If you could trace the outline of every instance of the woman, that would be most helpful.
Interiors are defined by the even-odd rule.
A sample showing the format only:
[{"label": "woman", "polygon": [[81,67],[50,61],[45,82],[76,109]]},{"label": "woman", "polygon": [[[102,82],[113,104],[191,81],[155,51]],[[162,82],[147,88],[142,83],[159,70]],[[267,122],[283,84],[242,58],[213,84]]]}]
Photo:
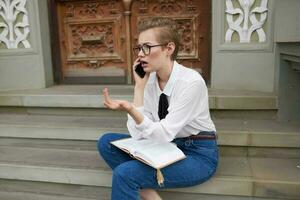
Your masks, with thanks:
[{"label": "woman", "polygon": [[164,184],[161,188],[157,183],[156,170],[132,158],[109,143],[122,138],[131,137],[125,134],[111,133],[103,135],[98,142],[98,149],[102,157],[113,170],[112,193],[112,200],[137,200],[140,194],[143,199],[161,199],[155,189],[166,188],[186,187],[200,184],[207,180],[215,173],[218,161],[218,149],[216,139],[215,127],[210,117],[207,88],[202,77],[195,71],[178,64],[175,60],[178,52],[179,42],[175,22],[166,18],[152,18],[139,23],[139,31],[138,46],[134,48],[137,56],[133,66],[133,70],[140,64],[146,73],[143,79],[134,71],[135,84],[133,104],[127,101],[110,99],[107,88],[102,91],[105,98],[104,106],[110,109],[127,111],[128,115],[127,126],[131,136],[136,139],[147,138],[163,143],[174,142],[186,154],[186,158],[166,167],[161,170],[164,177]]}]

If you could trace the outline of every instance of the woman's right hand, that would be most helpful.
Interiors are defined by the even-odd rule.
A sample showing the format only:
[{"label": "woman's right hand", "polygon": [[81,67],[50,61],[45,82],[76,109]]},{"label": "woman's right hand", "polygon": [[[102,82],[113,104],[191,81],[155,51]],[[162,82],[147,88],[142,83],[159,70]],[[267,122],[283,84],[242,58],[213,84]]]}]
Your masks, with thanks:
[{"label": "woman's right hand", "polygon": [[104,101],[103,103],[106,108],[113,110],[120,110],[130,112],[130,109],[131,111],[133,107],[131,103],[125,100],[119,100],[111,99],[109,95],[108,89],[106,88],[104,88],[102,92],[104,97]]},{"label": "woman's right hand", "polygon": [[140,58],[138,58],[134,61],[133,68],[133,72],[135,83],[136,86],[144,88],[149,78],[150,73],[146,72],[145,76],[142,79],[135,71],[135,70],[138,64],[140,64]]}]

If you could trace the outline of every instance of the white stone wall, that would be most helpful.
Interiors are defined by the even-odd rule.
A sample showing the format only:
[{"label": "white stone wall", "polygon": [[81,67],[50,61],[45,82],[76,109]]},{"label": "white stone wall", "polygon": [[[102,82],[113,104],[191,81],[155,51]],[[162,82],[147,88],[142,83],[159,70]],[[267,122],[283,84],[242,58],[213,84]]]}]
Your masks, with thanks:
[{"label": "white stone wall", "polygon": [[[212,63],[211,86],[213,88],[224,89],[247,90],[270,92],[274,91],[275,60],[274,59],[275,55],[274,51],[273,34],[274,29],[273,24],[274,19],[273,15],[274,7],[274,0],[269,0],[266,8],[263,0],[252,1],[248,0],[232,0],[234,8],[228,10],[228,6],[225,1],[213,0],[213,4],[212,55]],[[228,20],[229,12],[233,13],[240,12],[242,13],[234,15],[241,17],[239,26],[241,34],[235,33],[235,40],[228,41],[228,31],[230,31],[230,23],[231,19]],[[249,31],[253,26],[250,19],[251,13],[256,10],[261,10],[257,17],[257,21],[261,21],[265,23],[261,23],[255,31]],[[253,3],[253,5],[247,10],[243,9],[241,5],[242,2]],[[260,37],[256,30],[261,30],[263,37]],[[239,20],[239,17],[234,17],[234,23]],[[243,37],[242,33],[244,30],[245,36]],[[246,26],[244,21],[248,21]]]},{"label": "white stone wall", "polygon": [[300,0],[286,0],[284,1],[280,0],[276,0],[275,12],[275,42],[299,42],[300,40]]},{"label": "white stone wall", "polygon": [[[278,85],[277,84],[279,75],[278,66],[277,42],[283,42],[300,41],[300,17],[299,13],[300,7],[300,0],[269,0],[266,9],[264,0],[227,0],[221,1],[217,0],[213,0],[212,51],[212,63],[211,88],[226,89],[250,90],[276,93]],[[239,34],[235,33],[232,40],[225,39],[228,32],[228,13],[234,13],[235,17],[230,19],[234,21],[239,19],[238,14],[241,11],[245,17],[245,10],[238,4],[242,2],[247,3],[253,3],[253,5],[249,10],[248,17],[253,10],[259,11],[256,15],[258,21],[264,22],[264,24],[259,24],[264,36],[260,38],[259,34],[255,33],[250,37],[250,41],[245,39],[239,40]],[[226,4],[227,1],[233,2],[235,10],[231,9],[228,10]],[[244,20],[240,24],[240,28],[244,29]],[[248,29],[251,26],[251,20],[249,19]],[[264,15],[259,17],[262,13]],[[246,34],[248,30],[246,29]]]},{"label": "white stone wall", "polygon": [[[1,40],[2,41],[0,51],[0,90],[30,89],[35,88],[42,88],[53,84],[52,69],[50,46],[50,42],[48,20],[47,0],[34,0],[20,1],[2,0],[2,8],[0,11],[5,18],[2,17]],[[7,6],[4,13],[3,5]],[[17,18],[14,20],[14,14],[17,14]],[[16,2],[20,4],[12,4]],[[10,12],[8,9],[11,7]]]}]

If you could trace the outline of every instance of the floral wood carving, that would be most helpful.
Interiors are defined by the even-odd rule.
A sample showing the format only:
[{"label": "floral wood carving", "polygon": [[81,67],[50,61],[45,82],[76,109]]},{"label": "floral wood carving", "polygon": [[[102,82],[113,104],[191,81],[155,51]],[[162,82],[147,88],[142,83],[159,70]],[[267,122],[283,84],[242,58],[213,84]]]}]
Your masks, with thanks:
[{"label": "floral wood carving", "polygon": [[181,13],[183,9],[182,5],[177,1],[175,0],[160,0],[157,2],[159,3],[155,5],[153,9],[153,12],[158,13],[165,13],[170,14]]},{"label": "floral wood carving", "polygon": [[[196,59],[197,55],[195,55],[197,46],[198,46],[196,39],[196,32],[194,29],[196,26],[195,22],[195,18],[183,18],[179,19],[175,19],[177,24],[177,28],[180,40],[179,52],[178,55],[181,56],[191,56]],[[133,46],[137,45],[138,41],[138,37],[136,35],[133,40]],[[202,35],[198,37],[202,40],[204,39]]]},{"label": "floral wood carving", "polygon": [[28,17],[28,13],[26,9],[26,0],[0,0],[0,43],[4,43],[7,49],[14,49],[19,48],[19,44],[22,43],[25,48],[30,48],[31,46],[28,40],[28,36],[30,31],[29,26]]},{"label": "floral wood carving", "polygon": [[[179,0],[159,0],[152,4],[151,5],[151,13],[156,14],[171,14],[173,15],[181,13],[194,13],[196,10],[197,9],[195,5],[194,0],[185,0],[187,1]],[[148,0],[138,0],[139,6],[138,5],[139,10],[139,13],[144,14],[148,12],[149,12],[149,4]]]},{"label": "floral wood carving", "polygon": [[79,14],[79,15],[86,16],[95,17],[97,15],[98,11],[99,3],[86,3],[82,5],[84,6],[80,9]]},{"label": "floral wood carving", "polygon": [[148,1],[146,0],[140,0],[139,3],[139,12],[143,14],[147,12],[148,10]]},{"label": "floral wood carving", "polygon": [[98,56],[102,54],[111,54],[114,52],[113,31],[113,24],[74,24],[70,25],[71,35],[71,39],[70,43],[71,47],[70,49],[72,54],[75,56],[79,56],[88,55],[93,57]]},{"label": "floral wood carving", "polygon": [[194,42],[195,43],[193,35],[194,31],[193,28],[193,23],[191,19],[184,19],[180,20],[176,20],[176,21],[178,25],[178,30],[180,37],[180,45],[179,50],[180,54],[191,54],[191,52],[195,50],[193,46]]},{"label": "floral wood carving", "polygon": [[195,5],[193,0],[187,0],[187,11],[192,13],[196,12],[197,9]]},{"label": "floral wood carving", "polygon": [[[267,18],[267,14],[268,8],[267,9],[268,0],[261,0],[260,6],[252,8],[256,0],[238,0],[240,8],[235,8],[233,4],[233,0],[226,0],[226,17],[229,28],[226,32],[225,39],[226,42],[231,42],[233,33],[237,31],[241,43],[250,43],[253,32],[257,32],[258,36],[259,42],[266,42],[266,35],[264,31],[263,26],[265,23]],[[234,16],[238,16],[235,19]]]},{"label": "floral wood carving", "polygon": [[66,16],[69,17],[74,17],[75,13],[74,6],[73,4],[69,4],[68,6],[67,4],[66,11]]},{"label": "floral wood carving", "polygon": [[99,16],[103,17],[103,16],[107,15],[111,15],[120,14],[119,9],[115,0],[107,1],[102,0],[102,1],[81,2],[77,3],[66,3],[66,14],[65,12],[66,17],[85,18],[93,18]]}]

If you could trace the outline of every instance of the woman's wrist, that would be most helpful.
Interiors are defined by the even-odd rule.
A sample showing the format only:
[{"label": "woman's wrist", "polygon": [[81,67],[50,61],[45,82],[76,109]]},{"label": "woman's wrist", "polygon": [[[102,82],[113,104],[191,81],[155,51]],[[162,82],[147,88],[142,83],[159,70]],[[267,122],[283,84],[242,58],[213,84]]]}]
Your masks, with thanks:
[{"label": "woman's wrist", "polygon": [[134,106],[138,107],[143,106],[144,92],[144,86],[142,85],[135,85],[134,92],[134,97],[133,102]]},{"label": "woman's wrist", "polygon": [[132,107],[128,110],[127,111],[129,115],[133,118],[136,123],[137,124],[138,124],[142,123],[143,119],[143,116],[133,104]]},{"label": "woman's wrist", "polygon": [[137,91],[142,91],[143,92],[145,88],[145,85],[143,84],[135,84],[134,90]]},{"label": "woman's wrist", "polygon": [[136,110],[136,108],[132,102],[131,105],[127,110],[126,108],[126,112],[129,114],[131,114],[132,113],[135,108]]}]

